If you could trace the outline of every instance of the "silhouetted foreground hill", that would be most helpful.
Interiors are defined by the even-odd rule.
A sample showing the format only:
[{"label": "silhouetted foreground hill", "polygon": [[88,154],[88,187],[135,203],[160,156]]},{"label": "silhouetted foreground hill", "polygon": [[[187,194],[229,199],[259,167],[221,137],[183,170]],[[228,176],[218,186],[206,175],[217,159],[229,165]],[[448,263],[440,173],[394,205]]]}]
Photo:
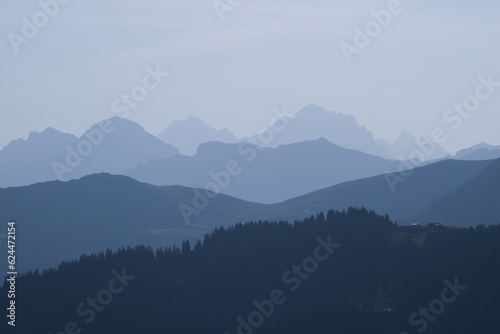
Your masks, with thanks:
[{"label": "silhouetted foreground hill", "polygon": [[[397,227],[388,218],[363,209],[350,209],[346,212],[328,212],[293,224],[260,222],[217,229],[192,248],[185,242],[180,250],[168,248],[156,251],[143,247],[80,257],[79,261],[61,264],[57,270],[29,273],[18,278],[16,286],[17,327],[7,329],[6,318],[1,323],[2,333],[21,333],[25,334],[56,333],[157,333],[185,334],[190,333],[313,333],[317,334],[372,333],[378,334],[397,333],[497,333],[500,326],[500,226],[476,229],[462,229],[438,227]],[[7,308],[7,284],[0,291],[2,310]]]},{"label": "silhouetted foreground hill", "polygon": [[[31,186],[0,189],[0,221],[5,222],[13,219],[17,220],[17,234],[18,238],[17,253],[22,260],[18,264],[19,271],[54,266],[65,260],[75,259],[83,253],[97,252],[107,248],[115,250],[122,246],[143,244],[158,247],[174,243],[180,244],[183,240],[200,238],[217,226],[233,224],[240,221],[238,212],[247,212],[258,209],[262,205],[244,201],[221,194],[210,200],[210,205],[205,208],[200,215],[193,215],[190,219],[191,225],[187,225],[178,207],[178,203],[192,203],[195,193],[194,189],[179,186],[157,187],[142,183],[126,177],[106,174],[95,174],[68,182],[55,181],[36,184]],[[4,268],[7,254],[3,243],[0,261]]]}]

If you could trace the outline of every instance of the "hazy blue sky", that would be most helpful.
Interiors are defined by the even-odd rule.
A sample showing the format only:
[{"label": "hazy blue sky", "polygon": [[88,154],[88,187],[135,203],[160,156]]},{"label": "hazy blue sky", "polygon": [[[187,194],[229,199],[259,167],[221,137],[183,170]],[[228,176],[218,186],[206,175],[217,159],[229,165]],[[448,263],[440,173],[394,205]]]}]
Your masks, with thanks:
[{"label": "hazy blue sky", "polygon": [[231,11],[226,11],[222,22],[213,6],[213,1],[101,0],[69,1],[35,34],[18,47],[18,54],[11,45],[12,33],[22,36],[23,16],[33,23],[33,14],[43,25],[40,3],[33,1],[2,1],[0,13],[1,27],[0,57],[1,61],[0,148],[13,139],[26,136],[31,131],[40,131],[49,126],[78,135],[97,121],[118,115],[110,108],[113,101],[142,83],[148,67],[159,67],[170,75],[131,112],[128,118],[139,123],[148,131],[156,135],[172,121],[194,115],[216,128],[228,127],[239,137],[255,133],[266,125],[272,117],[272,109],[286,107],[291,114],[311,102],[330,110],[353,115],[377,136],[393,140],[404,127],[413,135],[428,136],[435,127],[442,127],[449,135],[449,140],[442,146],[451,151],[483,141],[500,145],[500,86],[455,130],[442,120],[446,110],[475,92],[479,76],[493,75],[494,81],[500,81],[500,4],[499,0],[457,1],[405,0],[388,25],[348,63],[340,48],[342,42],[353,44],[356,26],[363,28],[373,18],[369,12],[387,8],[389,0],[294,1],[244,0]]}]

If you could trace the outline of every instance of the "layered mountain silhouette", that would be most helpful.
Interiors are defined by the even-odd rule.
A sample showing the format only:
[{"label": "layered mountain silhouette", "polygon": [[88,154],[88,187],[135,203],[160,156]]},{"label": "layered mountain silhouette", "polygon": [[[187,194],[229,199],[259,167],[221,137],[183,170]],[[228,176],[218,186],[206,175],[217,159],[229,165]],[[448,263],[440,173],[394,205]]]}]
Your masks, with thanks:
[{"label": "layered mountain silhouette", "polygon": [[[115,174],[151,160],[162,159],[178,154],[178,152],[176,148],[159,140],[154,136],[145,131],[141,126],[134,122],[119,117],[115,117],[105,121],[109,126],[110,132],[106,133],[101,129],[103,122],[95,125],[85,132],[83,136],[79,139],[79,142],[86,140],[92,144],[93,150],[88,156],[84,156],[80,151],[78,145],[72,149],[81,156],[81,163],[68,175],[72,178],[75,178],[95,173],[106,172]],[[67,162],[68,150],[64,154],[65,159],[60,155],[61,163]],[[102,139],[99,139],[98,133],[102,133]],[[91,137],[96,141],[92,143]]]},{"label": "layered mountain silhouette", "polygon": [[40,133],[31,133],[27,140],[17,140],[10,143],[0,152],[0,187],[29,185],[33,183],[58,179],[63,180],[75,179],[85,175],[102,172],[116,173],[133,168],[149,160],[162,159],[178,154],[177,148],[163,142],[147,132],[136,123],[119,117],[115,117],[94,125],[79,138],[50,128]]},{"label": "layered mountain silhouette", "polygon": [[466,149],[461,150],[456,153],[455,159],[470,160],[488,160],[495,159],[500,157],[500,146],[494,146],[483,142]]},{"label": "layered mountain silhouette", "polygon": [[[309,105],[292,118],[282,131],[274,132],[275,139],[265,147],[259,135],[237,143],[229,131],[212,129],[199,120],[191,118],[168,127],[162,136],[169,144],[150,134],[134,122],[116,117],[93,125],[80,138],[49,128],[40,133],[32,132],[27,139],[14,140],[0,151],[0,221],[16,219],[19,223],[18,235],[24,242],[19,243],[20,271],[57,265],[60,261],[75,259],[81,254],[141,244],[157,247],[180,243],[186,239],[194,241],[218,226],[229,226],[239,222],[263,220],[286,220],[290,222],[333,209],[344,210],[350,207],[364,207],[389,216],[400,224],[440,222],[452,226],[468,226],[500,223],[500,165],[499,160],[485,160],[499,155],[500,147],[482,143],[458,152],[455,160],[444,160],[408,171],[398,172],[405,164],[378,156],[400,154],[419,141],[404,131],[392,146],[388,143],[382,151],[370,132],[357,124],[354,118]],[[195,136],[184,146],[170,139],[192,135],[191,126],[199,130],[199,136]],[[436,158],[445,152],[436,147],[431,157]],[[343,147],[337,144],[351,142],[358,150]],[[182,152],[195,154],[182,156],[172,144],[177,145]],[[127,175],[95,174],[102,172]],[[220,141],[203,142],[212,138]],[[53,181],[59,179],[70,182]]]},{"label": "layered mountain silhouette", "polygon": [[[27,185],[50,180],[70,180],[95,173],[106,172],[116,174],[124,173],[156,185],[178,184],[194,187],[203,187],[209,182],[208,173],[222,171],[229,160],[247,160],[253,155],[252,150],[258,152],[257,157],[244,171],[245,176],[231,182],[224,192],[241,198],[268,203],[280,201],[345,181],[395,170],[393,161],[376,160],[374,156],[410,158],[409,149],[424,150],[417,144],[426,145],[422,138],[420,142],[404,131],[394,144],[374,139],[372,133],[364,127],[360,127],[354,117],[328,111],[311,103],[293,116],[285,116],[262,134],[247,138],[237,143],[234,135],[227,129],[215,130],[195,117],[189,117],[185,120],[173,122],[157,138],[132,121],[116,117],[94,125],[79,138],[50,128],[40,133],[31,133],[27,140],[20,139],[10,142],[0,153],[0,186],[6,187]],[[155,160],[162,160],[179,154],[179,151],[188,156],[156,164]],[[431,160],[443,154],[443,150],[436,146],[433,154],[427,157]],[[237,145],[248,145],[243,148],[244,153],[235,153]],[[490,150],[484,158],[495,157],[495,151]],[[351,156],[345,149],[360,151]],[[222,142],[233,146],[214,144],[214,141]],[[262,150],[263,146],[277,151]],[[329,146],[324,139],[334,144]],[[360,153],[367,153],[362,159]],[[187,176],[189,170],[195,171]]]},{"label": "layered mountain silhouette", "polygon": [[[364,127],[359,125],[353,116],[329,111],[317,105],[309,104],[292,116],[284,116],[272,126],[261,133],[241,140],[262,146],[269,147],[277,147],[281,145],[316,139],[322,137],[340,146],[391,159],[409,160],[413,151],[423,151],[425,161],[431,161],[445,157],[448,153],[436,143],[432,143],[432,151],[422,147],[422,145],[431,145],[425,138],[417,139],[404,129],[393,144],[385,139],[374,139],[373,133]],[[269,136],[273,140],[267,140]]]},{"label": "layered mountain silhouette", "polygon": [[283,145],[275,149],[265,148],[247,143],[229,144],[214,142],[200,145],[196,154],[192,157],[176,156],[159,161],[151,161],[123,174],[140,181],[156,185],[173,185],[178,184],[191,187],[207,188],[249,201],[265,203],[275,203],[319,189],[346,181],[397,170],[399,162],[386,160],[380,157],[341,147],[323,138],[315,140]]},{"label": "layered mountain silhouette", "polygon": [[[32,268],[54,266],[64,259],[69,260],[79,257],[83,253],[100,251],[107,248],[116,249],[121,246],[143,244],[158,247],[174,243],[180,244],[184,239],[201,238],[215,227],[232,224],[239,219],[240,214],[261,208],[258,204],[250,203],[221,194],[210,200],[210,204],[198,215],[192,215],[187,225],[179,208],[180,203],[192,204],[196,192],[192,189],[178,186],[170,187],[157,187],[142,183],[123,176],[115,176],[107,174],[96,174],[67,182],[55,181],[45,182],[23,187],[0,188],[0,204],[9,210],[0,210],[0,221],[6,222],[15,219],[17,223],[17,235],[20,240],[16,249],[19,260],[18,267],[20,271]],[[2,256],[2,265],[8,256]]]},{"label": "layered mountain silhouette", "polygon": [[448,155],[448,152],[446,151],[434,142],[422,138],[418,139],[405,130],[403,130],[393,144],[388,141],[383,139],[377,139],[376,142],[383,147],[393,158],[403,160],[412,159],[412,152],[420,152],[426,161],[430,161],[440,159]]},{"label": "layered mountain silhouette", "polygon": [[124,176],[97,174],[66,182],[54,181],[19,187],[0,189],[0,204],[9,210],[0,211],[0,221],[17,220],[19,243],[17,249],[20,260],[19,271],[58,265],[59,261],[75,259],[82,254],[131,245],[143,244],[155,247],[178,244],[187,239],[193,241],[200,239],[215,227],[233,225],[239,222],[265,220],[287,220],[291,222],[332,209],[343,210],[353,206],[364,207],[389,216],[404,224],[417,221],[423,224],[443,221],[446,225],[459,226],[468,226],[500,221],[498,184],[500,169],[500,160],[490,161],[468,161],[448,160],[418,168],[392,191],[387,183],[387,174],[344,183],[273,205],[258,204],[204,190],[177,186],[159,187],[139,182]]},{"label": "layered mountain silhouette", "polygon": [[[351,206],[372,209],[381,214],[388,214],[399,223],[406,224],[417,222],[423,224],[434,223],[435,219],[420,215],[436,201],[477,177],[493,161],[471,161],[445,160],[402,173],[386,174],[344,183],[304,195],[265,208],[263,212],[259,212],[259,218],[293,220],[306,214],[313,214],[330,209],[343,210]],[[479,224],[472,222],[466,223],[462,220],[456,220],[449,218],[446,224],[464,227]],[[454,209],[451,205],[443,213],[443,217],[454,217]],[[500,197],[492,192],[492,201],[500,202]],[[392,189],[389,184],[399,175],[398,181]],[[481,197],[479,193],[471,192],[470,196],[476,196]],[[500,219],[500,215],[494,216],[490,219]]]},{"label": "layered mountain silhouette", "polygon": [[190,115],[187,119],[173,122],[162,131],[158,136],[158,138],[167,143],[172,145],[178,149],[181,154],[186,155],[194,155],[196,152],[199,145],[208,142],[217,141],[227,143],[236,143],[237,141],[236,137],[226,128],[219,130],[214,129],[196,117]]},{"label": "layered mountain silhouette", "polygon": [[340,113],[331,112],[319,106],[313,104],[309,104],[292,116],[284,116],[264,132],[272,133],[272,140],[263,139],[263,135],[256,135],[242,140],[262,146],[275,148],[281,145],[313,140],[324,138],[331,142],[343,147],[368,153],[388,158],[390,157],[384,148],[375,143],[372,133],[363,126],[359,126],[356,120],[353,116]]},{"label": "layered mountain silhouette", "polygon": [[52,161],[63,151],[66,146],[74,144],[78,138],[70,134],[66,134],[52,128],[48,128],[40,133],[35,132],[31,132],[26,140],[20,139],[12,141],[0,151],[0,186],[5,187],[22,185],[26,185],[38,182],[52,180],[56,178],[51,166]]},{"label": "layered mountain silhouette", "polygon": [[447,194],[432,204],[424,213],[419,216],[420,220],[439,222],[446,225],[467,226],[480,224],[485,225],[492,225],[500,223],[500,158],[495,160],[476,177],[457,189]]}]

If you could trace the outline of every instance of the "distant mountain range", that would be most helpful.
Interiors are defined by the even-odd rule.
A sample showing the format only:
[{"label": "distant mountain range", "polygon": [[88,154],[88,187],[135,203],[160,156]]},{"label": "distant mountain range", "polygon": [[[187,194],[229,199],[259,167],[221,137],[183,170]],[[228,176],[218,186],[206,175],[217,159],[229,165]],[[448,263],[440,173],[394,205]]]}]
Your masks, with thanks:
[{"label": "distant mountain range", "polygon": [[406,224],[416,221],[421,223],[440,222],[455,226],[468,226],[480,224],[497,224],[500,220],[499,200],[500,159],[492,161],[468,161],[448,160],[418,168],[397,187],[395,192],[391,192],[384,175],[348,182],[295,198],[278,204],[266,205],[244,201],[230,196],[178,186],[158,187],[136,181],[126,177],[106,174],[96,174],[68,182],[52,181],[29,186],[0,189],[0,202],[5,210],[0,210],[0,221],[17,220],[20,241],[18,248],[20,270],[57,265],[60,261],[77,258],[80,254],[100,251],[107,248],[116,249],[121,246],[143,244],[155,247],[179,243],[186,239],[201,238],[215,227],[232,225],[239,222],[263,220],[287,220],[291,222],[330,209],[343,210],[351,206],[363,206],[382,214],[387,214],[400,223]]},{"label": "distant mountain range", "polygon": [[278,120],[269,128],[263,131],[272,133],[272,139],[268,143],[257,135],[243,139],[243,141],[273,148],[283,145],[324,138],[333,143],[346,148],[356,150],[383,157],[388,158],[390,157],[384,148],[375,143],[372,133],[364,127],[360,127],[353,116],[328,111],[314,104],[309,104],[292,116],[283,116],[282,119]]},{"label": "distant mountain range", "polygon": [[[108,123],[109,133],[105,133],[102,126],[103,122],[95,125],[85,132],[83,136],[78,140],[75,150],[82,158],[81,164],[75,168],[70,174],[71,178],[79,177],[95,173],[106,172],[116,174],[151,160],[162,159],[178,154],[178,150],[174,147],[159,140],[154,136],[145,131],[141,126],[134,122],[119,117],[115,117],[104,122]],[[92,143],[93,148],[91,153],[87,157],[79,150],[81,142],[86,140]],[[67,151],[64,156],[60,155],[60,162],[67,162]],[[99,139],[99,133],[102,133],[102,139]],[[94,143],[90,138],[94,137]]]},{"label": "distant mountain range", "polygon": [[[351,149],[356,150],[390,159],[409,160],[412,152],[416,150],[421,150],[419,143],[425,142],[424,137],[419,140],[411,135],[404,129],[394,143],[381,139],[374,139],[373,133],[364,127],[359,125],[353,116],[329,111],[319,106],[313,104],[309,104],[292,116],[285,116],[280,120],[276,122],[282,130],[280,131],[273,130],[273,126],[263,132],[272,132],[273,136],[271,141],[267,144],[260,139],[258,135],[242,139],[246,141],[268,147],[277,147],[281,145],[299,142],[309,140],[315,140],[322,137],[340,146]],[[449,154],[443,149],[434,143],[435,147],[431,154],[425,156],[425,160],[433,160],[441,158]]]},{"label": "distant mountain range", "polygon": [[50,128],[40,133],[31,133],[27,140],[19,139],[8,144],[0,153],[0,187],[19,186],[58,179],[63,180],[76,179],[88,174],[103,172],[116,173],[133,168],[150,160],[166,158],[178,154],[177,148],[163,142],[147,132],[136,123],[119,117],[115,117],[94,125],[79,138]]},{"label": "distant mountain range", "polygon": [[[409,159],[412,152],[416,150],[421,150],[419,143],[425,142],[424,138],[417,139],[404,129],[394,143],[381,139],[374,139],[372,132],[364,127],[359,125],[353,116],[329,111],[317,105],[309,104],[293,115],[286,115],[276,120],[271,126],[260,133],[240,140],[264,147],[275,148],[284,145],[324,138],[331,142],[343,147],[356,150],[390,159],[398,159],[405,160]],[[236,143],[237,139],[228,129],[216,130],[195,117],[191,116],[184,120],[173,122],[158,135],[160,139],[176,147],[182,155],[194,155],[199,145],[207,142],[216,141],[227,143]],[[449,153],[437,145],[432,153],[425,156],[427,161],[443,158]]]},{"label": "distant mountain range", "polygon": [[494,146],[483,142],[479,144],[473,146],[469,148],[458,151],[455,156],[456,159],[467,160],[486,160],[495,159],[500,157],[500,146]]},{"label": "distant mountain range", "polygon": [[[448,152],[435,143],[429,141],[424,138],[417,139],[417,138],[410,134],[404,129],[393,144],[388,141],[383,139],[377,139],[376,142],[383,147],[389,154],[392,158],[403,160],[407,160],[411,158],[412,152],[416,151],[418,152],[422,152],[425,158],[425,161],[428,161],[440,159],[448,155]],[[423,145],[429,146],[422,149]]]},{"label": "distant mountain range", "polygon": [[[426,164],[450,157],[442,148],[422,138],[418,140],[404,130],[394,143],[374,138],[371,132],[357,123],[354,117],[329,111],[311,103],[292,116],[286,115],[263,133],[237,141],[236,137],[227,129],[216,130],[195,117],[173,122],[157,137],[148,133],[137,123],[117,117],[97,123],[78,138],[72,135],[49,128],[40,133],[32,132],[27,139],[14,140],[0,151],[0,187],[22,186],[44,181],[77,179],[83,176],[103,172],[128,175],[155,185],[181,185],[193,187],[204,187],[213,180],[209,174],[225,170],[227,163],[233,160],[240,164],[242,172],[225,187],[220,187],[222,192],[244,199],[267,203],[277,202],[342,182],[393,171],[399,168],[393,158],[406,159],[412,158],[412,152],[424,151],[431,146],[433,152],[424,154]],[[458,152],[455,158],[465,160],[488,160],[500,157],[500,147],[482,143]]]},{"label": "distant mountain range", "polygon": [[[397,170],[400,163],[396,161],[390,161],[363,152],[347,149],[321,138],[316,140],[284,145],[274,148],[263,148],[248,143],[230,144],[215,142],[200,145],[197,154],[191,157],[183,156],[174,156],[163,160],[151,161],[123,174],[140,181],[156,185],[181,185],[205,189],[210,183],[217,185],[208,188],[246,200],[263,203],[275,203],[338,183]],[[230,172],[228,166],[234,163],[234,173]]]},{"label": "distant mountain range", "polygon": [[0,187],[19,186],[32,184],[38,182],[47,181],[56,179],[56,175],[53,170],[51,164],[64,151],[66,147],[75,143],[79,139],[71,134],[66,134],[51,128],[47,128],[42,133],[31,132],[26,140],[20,139],[12,141],[0,151]]},{"label": "distant mountain range", "polygon": [[186,119],[179,121],[174,121],[159,134],[158,138],[167,143],[177,148],[182,155],[194,155],[196,152],[199,145],[205,143],[215,141],[227,143],[236,143],[237,141],[236,136],[227,129],[217,130],[209,126],[194,116],[191,116]]}]

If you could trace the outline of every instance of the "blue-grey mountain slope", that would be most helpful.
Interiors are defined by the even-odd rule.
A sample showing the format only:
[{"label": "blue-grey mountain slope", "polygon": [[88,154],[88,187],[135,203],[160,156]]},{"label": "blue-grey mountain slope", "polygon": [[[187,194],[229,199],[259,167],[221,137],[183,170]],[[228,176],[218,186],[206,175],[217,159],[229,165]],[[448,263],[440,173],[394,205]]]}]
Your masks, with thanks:
[{"label": "blue-grey mountain slope", "polygon": [[[292,220],[305,215],[315,214],[320,211],[331,209],[343,210],[351,206],[373,209],[380,214],[389,214],[391,218],[404,224],[412,223],[415,217],[422,213],[438,199],[455,190],[466,183],[472,180],[488,166],[492,161],[471,161],[446,160],[415,169],[400,180],[401,182],[393,184],[393,192],[387,180],[399,174],[386,174],[343,183],[288,200],[265,208],[263,212],[259,212],[259,218],[267,217],[267,219],[287,219]],[[422,218],[421,223],[433,222]],[[494,199],[500,204],[500,196]],[[471,221],[471,225],[477,224]]]},{"label": "blue-grey mountain slope", "polygon": [[479,144],[473,146],[469,148],[458,151],[455,156],[455,159],[468,160],[488,160],[495,159],[500,157],[500,146],[494,146],[483,142]]},{"label": "blue-grey mountain slope", "polygon": [[74,144],[77,140],[75,136],[61,132],[51,128],[48,128],[40,133],[35,132],[31,132],[26,140],[22,139],[13,140],[0,151],[0,187],[6,187],[24,185],[50,180],[54,180],[56,176],[51,166],[52,161],[63,151],[66,146]]},{"label": "blue-grey mountain slope", "polygon": [[13,141],[0,151],[0,187],[20,186],[57,179],[68,180],[95,173],[103,172],[116,173],[134,168],[140,164],[153,159],[163,159],[179,153],[173,146],[163,142],[147,132],[140,125],[125,119],[116,117],[96,124],[86,131],[80,138],[49,128],[40,133],[31,133],[27,140],[20,139]]},{"label": "blue-grey mountain slope", "polygon": [[376,142],[380,145],[385,148],[388,153],[395,159],[402,160],[414,159],[413,155],[417,156],[422,156],[426,162],[441,159],[448,155],[448,152],[442,148],[436,143],[422,137],[418,139],[403,129],[393,144],[385,139],[377,139]]},{"label": "blue-grey mountain slope", "polygon": [[380,157],[367,154],[363,152],[347,149],[321,138],[316,140],[284,145],[277,148],[265,148],[247,143],[229,144],[214,142],[200,145],[195,156],[175,156],[159,161],[151,161],[123,174],[143,182],[158,185],[182,185],[190,187],[208,188],[245,200],[263,203],[275,203],[316,190],[347,181],[397,170],[399,162],[386,160]]},{"label": "blue-grey mountain slope", "polygon": [[[116,174],[135,167],[150,160],[163,159],[178,154],[177,149],[171,145],[163,142],[154,136],[145,131],[140,125],[132,121],[118,117],[114,117],[94,125],[79,138],[77,145],[68,148],[59,155],[57,162],[66,165],[71,170],[66,173],[62,173],[62,180],[73,179],[92,174],[104,172]],[[77,162],[75,168],[68,163],[68,159]],[[90,147],[89,153],[86,153],[85,147]],[[91,145],[82,145],[83,142],[89,143]]]},{"label": "blue-grey mountain slope", "polygon": [[[32,268],[54,266],[64,259],[69,260],[77,258],[83,253],[97,252],[108,248],[115,249],[122,246],[144,244],[159,247],[175,243],[180,244],[185,238],[200,238],[215,227],[232,224],[238,220],[241,213],[259,209],[261,205],[250,203],[223,195],[219,195],[211,200],[209,205],[198,215],[190,217],[191,225],[187,225],[179,208],[180,203],[191,204],[195,195],[194,190],[180,186],[166,187],[157,187],[142,183],[123,176],[115,176],[107,174],[96,174],[67,182],[51,181],[22,187],[0,188],[0,221],[5,222],[15,219],[17,223],[17,242],[18,267],[20,271]],[[7,258],[3,241],[1,256],[2,265]]]},{"label": "blue-grey mountain slope", "polygon": [[493,161],[476,177],[452,192],[449,193],[432,204],[418,219],[423,221],[438,222],[447,225],[457,226],[484,225],[495,225],[500,223],[500,158]]}]

